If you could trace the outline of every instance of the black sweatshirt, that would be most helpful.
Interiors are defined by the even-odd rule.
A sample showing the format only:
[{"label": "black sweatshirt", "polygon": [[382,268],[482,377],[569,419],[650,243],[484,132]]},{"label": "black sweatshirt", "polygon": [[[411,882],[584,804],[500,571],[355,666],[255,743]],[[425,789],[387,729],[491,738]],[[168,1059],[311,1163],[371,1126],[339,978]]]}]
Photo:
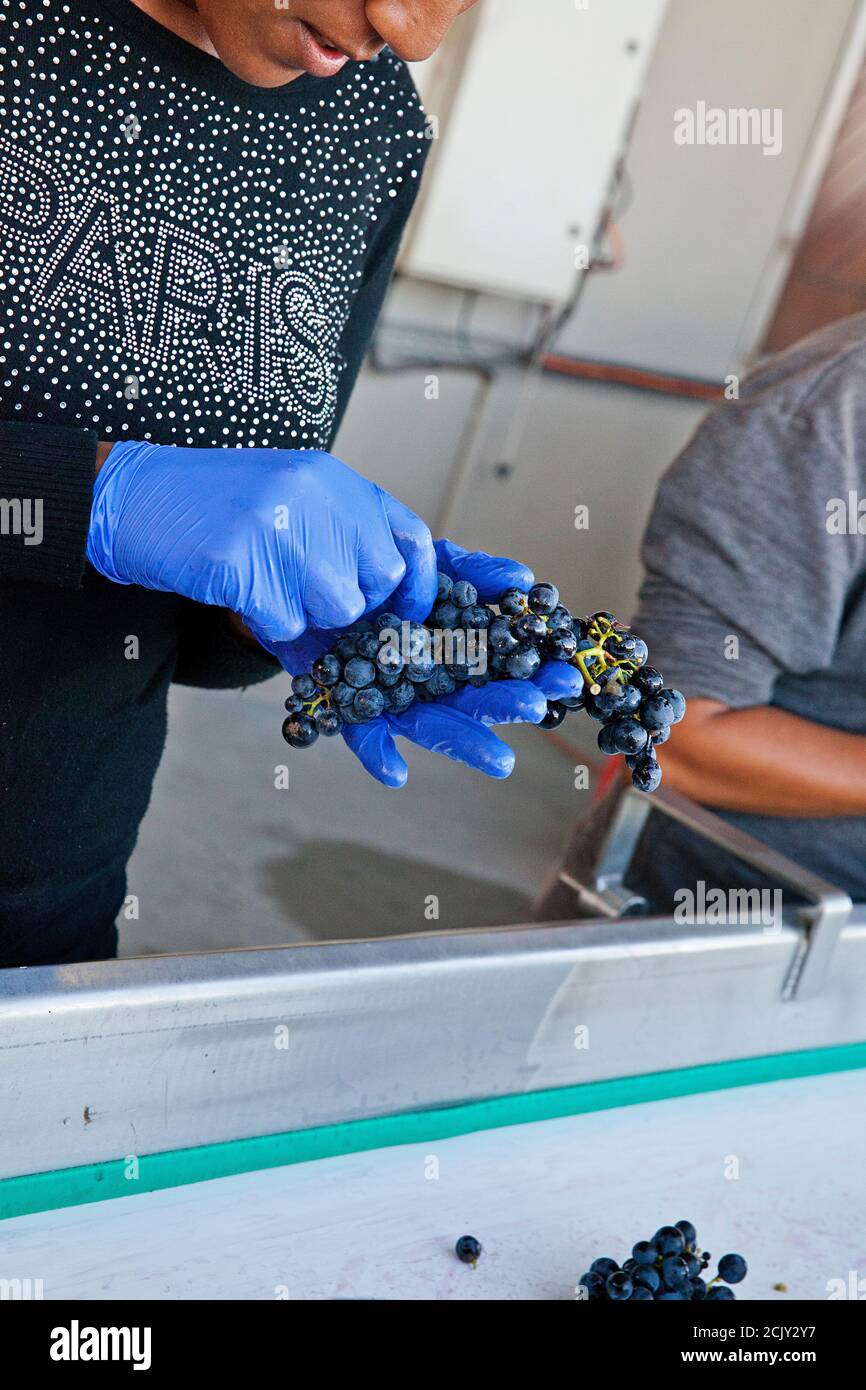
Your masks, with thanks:
[{"label": "black sweatshirt", "polygon": [[279,667],[233,637],[226,614],[177,597],[109,583],[84,564],[97,440],[131,439],[200,447],[329,448],[345,409],[385,293],[428,147],[421,108],[408,72],[391,53],[322,81],[305,75],[279,90],[254,88],[123,0],[0,0],[0,858],[0,965],[93,959],[116,950],[114,920],[125,899],[125,871],[164,744],[169,682],[225,689],[263,680]]}]

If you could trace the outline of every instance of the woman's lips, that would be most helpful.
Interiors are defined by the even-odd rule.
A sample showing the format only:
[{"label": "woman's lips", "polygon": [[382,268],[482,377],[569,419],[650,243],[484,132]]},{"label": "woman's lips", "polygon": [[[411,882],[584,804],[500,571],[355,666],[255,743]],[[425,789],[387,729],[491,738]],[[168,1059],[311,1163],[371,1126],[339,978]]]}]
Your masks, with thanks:
[{"label": "woman's lips", "polygon": [[304,21],[297,21],[299,30],[302,65],[305,71],[315,76],[324,77],[332,76],[339,72],[349,59],[348,55],[330,44]]}]

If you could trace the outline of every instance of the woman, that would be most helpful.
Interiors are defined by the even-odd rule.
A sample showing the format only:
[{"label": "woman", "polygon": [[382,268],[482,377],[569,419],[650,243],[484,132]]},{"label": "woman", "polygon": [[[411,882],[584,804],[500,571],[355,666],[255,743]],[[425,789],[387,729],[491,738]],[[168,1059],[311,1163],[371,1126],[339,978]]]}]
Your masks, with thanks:
[{"label": "woman", "polygon": [[[337,629],[384,603],[403,617],[421,619],[433,607],[437,566],[478,583],[484,595],[531,578],[523,567],[439,544],[408,509],[329,454],[385,293],[428,148],[422,111],[403,61],[432,54],[467,0],[0,0],[0,235],[2,242],[0,365],[0,788],[0,965],[37,964],[113,956],[126,869],[165,740],[167,688],[172,680],[211,688],[241,686],[305,666],[320,629]],[[366,769],[389,786],[403,785],[407,770],[393,743],[393,731],[501,777],[514,760],[488,724],[543,718],[546,693],[566,693],[576,673],[561,667],[529,687],[504,683],[347,733]]]}]

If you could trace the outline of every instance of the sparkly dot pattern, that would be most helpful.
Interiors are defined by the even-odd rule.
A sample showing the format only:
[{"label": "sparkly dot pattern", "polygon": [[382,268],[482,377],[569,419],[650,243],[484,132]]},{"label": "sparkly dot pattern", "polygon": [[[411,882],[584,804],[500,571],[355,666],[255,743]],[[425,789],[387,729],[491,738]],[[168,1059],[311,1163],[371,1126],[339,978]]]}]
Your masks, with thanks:
[{"label": "sparkly dot pattern", "polygon": [[230,77],[216,60],[185,62],[181,40],[169,49],[123,21],[115,1],[0,0],[0,417],[85,426],[107,439],[127,438],[198,446],[325,448],[333,431],[345,361],[339,348],[374,247],[417,184],[427,146],[423,113],[404,65],[387,51],[373,64],[351,64],[328,82],[305,78],[266,96]]}]

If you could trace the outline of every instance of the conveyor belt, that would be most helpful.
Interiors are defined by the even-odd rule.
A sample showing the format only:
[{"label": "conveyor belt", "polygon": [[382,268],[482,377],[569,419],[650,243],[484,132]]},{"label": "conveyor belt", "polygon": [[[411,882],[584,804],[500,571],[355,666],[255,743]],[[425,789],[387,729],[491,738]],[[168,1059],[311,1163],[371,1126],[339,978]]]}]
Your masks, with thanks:
[{"label": "conveyor belt", "polygon": [[[221,1168],[226,1145],[283,1144],[282,1155],[348,1125],[372,1126],[373,1144],[395,1142],[374,1128],[408,1115],[502,1104],[507,1120],[588,1109],[587,1099],[611,1087],[617,1105],[652,1094],[684,1094],[739,1072],[752,1081],[860,1064],[866,1033],[866,909],[824,914],[820,888],[809,921],[788,910],[770,925],[680,926],[669,919],[627,920],[458,933],[3,972],[0,982],[0,1180],[81,1169],[75,1178],[42,1178],[22,1204],[29,1210],[37,1187],[53,1202],[52,1181],[84,1194],[115,1182],[117,1167],[132,1156],[161,1183],[173,1180],[170,1159],[158,1165],[153,1156],[196,1150],[186,1162],[200,1176],[229,1171],[250,1166],[231,1148],[232,1162]],[[785,989],[815,945],[816,924],[821,935],[820,984],[804,997]],[[677,1026],[660,1026],[673,1007]]]},{"label": "conveyor belt", "polygon": [[[866,1226],[862,1220],[866,1166],[866,1075],[863,1071],[751,1087],[349,1155],[7,1221],[3,1226],[0,1277],[43,1278],[45,1299],[202,1299],[357,1298],[574,1300],[576,1281],[591,1257],[604,1253],[620,1256],[664,1221],[689,1217],[716,1258],[730,1248],[744,1252],[751,1268],[737,1298],[778,1300],[773,1321],[810,1322],[793,1302],[849,1296],[850,1271],[866,1271]],[[481,1238],[485,1252],[475,1272],[459,1264],[453,1256],[453,1241],[467,1230]]]}]

